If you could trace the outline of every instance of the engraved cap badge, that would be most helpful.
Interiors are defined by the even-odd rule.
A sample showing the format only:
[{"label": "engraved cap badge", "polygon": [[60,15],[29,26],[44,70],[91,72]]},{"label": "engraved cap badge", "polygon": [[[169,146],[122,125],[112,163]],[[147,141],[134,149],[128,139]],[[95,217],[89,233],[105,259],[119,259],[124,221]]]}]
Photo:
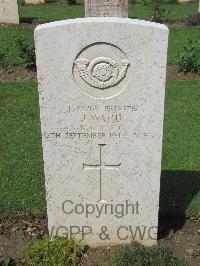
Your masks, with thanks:
[{"label": "engraved cap badge", "polygon": [[97,98],[108,98],[113,97],[119,94],[125,87],[127,83],[128,79],[128,70],[130,63],[125,54],[117,47],[111,44],[105,43],[95,43],[88,46],[80,52],[74,62],[73,71],[75,81],[84,92],[90,96]]},{"label": "engraved cap badge", "polygon": [[75,62],[78,68],[80,77],[88,84],[92,86],[93,87],[100,89],[106,89],[119,83],[126,75],[127,69],[129,65],[129,60],[125,59],[120,62],[121,64],[121,68],[120,70],[120,65],[115,61],[112,59],[108,57],[99,57],[91,61],[88,60],[83,58],[81,59],[77,59]]}]

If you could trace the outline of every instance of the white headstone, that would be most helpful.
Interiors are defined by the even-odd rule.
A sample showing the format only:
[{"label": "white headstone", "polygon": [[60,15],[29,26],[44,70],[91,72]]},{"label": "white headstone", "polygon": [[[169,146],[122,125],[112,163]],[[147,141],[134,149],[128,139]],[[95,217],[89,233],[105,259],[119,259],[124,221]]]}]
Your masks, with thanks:
[{"label": "white headstone", "polygon": [[40,4],[45,3],[45,0],[25,0],[25,3],[28,4]]},{"label": "white headstone", "polygon": [[18,7],[17,0],[0,0],[0,23],[6,23],[15,24],[19,24],[19,18]]},{"label": "white headstone", "polygon": [[67,233],[68,237],[80,239],[91,246],[110,245],[128,243],[135,240],[149,246],[156,243],[158,218],[161,164],[163,125],[168,33],[167,26],[150,22],[118,18],[85,18],[51,23],[38,26],[35,31],[35,36],[40,102],[41,119],[46,186],[48,214],[48,224],[50,235]]},{"label": "white headstone", "polygon": [[128,17],[128,0],[85,0],[85,13],[86,17]]}]

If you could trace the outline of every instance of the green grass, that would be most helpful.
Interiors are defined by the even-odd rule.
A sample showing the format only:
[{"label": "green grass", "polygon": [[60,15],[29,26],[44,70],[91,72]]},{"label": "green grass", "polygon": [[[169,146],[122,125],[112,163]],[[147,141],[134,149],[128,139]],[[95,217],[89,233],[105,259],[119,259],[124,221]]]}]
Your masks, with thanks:
[{"label": "green grass", "polygon": [[160,247],[155,246],[151,248],[145,248],[141,246],[136,247],[132,246],[134,247],[127,247],[123,248],[117,253],[112,256],[112,260],[111,265],[114,266],[140,266],[138,265],[145,266],[145,265],[152,266],[166,265],[177,266],[189,266],[187,263],[178,258],[174,256],[172,251],[168,249]]},{"label": "green grass", "polygon": [[[20,27],[0,27],[0,51],[5,51],[8,56],[6,60],[6,64],[21,64],[25,63],[17,56],[17,51],[15,39],[19,37],[20,36],[24,36],[27,41],[27,43],[33,44],[34,42],[33,33],[34,29],[31,27],[22,26]],[[200,27],[183,27],[181,28],[170,28],[169,42],[168,59],[168,63],[173,64],[177,63],[176,62],[176,56],[177,52],[181,51],[183,48],[188,38],[190,38],[194,40],[196,40],[200,39]]]},{"label": "green grass", "polygon": [[[76,6],[71,7],[66,5],[66,1],[60,0],[51,4],[41,5],[20,5],[20,17],[22,21],[29,21],[33,20],[46,22],[64,19],[67,19],[79,17],[84,17],[84,12],[83,1],[78,1],[83,3]],[[190,13],[198,10],[198,3],[191,3],[189,4],[165,4],[164,7],[167,12],[166,16],[167,20],[181,20],[185,17]],[[149,20],[151,17],[151,12],[148,8],[144,7],[139,4],[135,5],[129,5],[129,17],[142,19]]]},{"label": "green grass", "polygon": [[37,5],[25,5],[20,6],[19,10],[20,14],[20,18],[21,22],[29,22],[33,20],[36,21],[47,22],[66,19],[70,19],[84,16],[84,9],[82,5],[72,6],[73,7],[65,5],[67,4],[61,3],[57,4],[53,3],[55,4]]},{"label": "green grass", "polygon": [[[84,16],[84,10],[83,5],[79,5],[72,7],[67,6],[64,2],[67,2],[64,0],[60,0],[55,3],[43,5],[20,5],[20,12],[21,20],[26,22],[30,22],[34,20],[44,22],[73,18],[80,17]],[[15,39],[20,36],[24,36],[28,43],[33,44],[33,35],[34,27],[30,25],[26,24],[19,27],[0,27],[0,52],[6,52],[7,55],[6,64],[21,64],[25,63],[17,56],[17,51]],[[200,39],[200,27],[183,27],[181,28],[170,28],[169,46],[168,59],[168,63],[172,64],[176,64],[176,53],[182,49],[186,42],[187,38],[191,38],[194,40]],[[184,18],[188,14],[196,10],[198,5],[195,3],[190,4],[164,5],[168,12],[168,19],[173,20],[179,20]],[[151,16],[148,9],[144,7],[137,5],[130,5],[129,12],[129,16],[134,18],[147,19]]]},{"label": "green grass", "polygon": [[[41,139],[39,119],[38,96],[35,82],[24,82],[0,82],[0,120],[1,126],[0,167],[1,171],[0,176],[0,212],[6,210],[10,212],[18,210],[28,211],[43,210],[45,206],[44,179],[42,157]],[[200,164],[199,160],[200,156],[200,133],[199,129],[200,115],[200,80],[194,81],[171,81],[167,83],[166,95],[165,118],[162,172],[161,193],[161,199],[160,208],[163,213],[171,213],[182,214],[186,212],[191,215],[196,215],[200,213]]]},{"label": "green grass", "polygon": [[[167,19],[167,21],[173,21],[182,20],[189,14],[198,10],[198,4],[194,3],[190,4],[169,4],[163,5],[163,7],[166,11],[165,19]],[[149,20],[150,19],[152,15],[151,10],[146,7],[144,7],[139,5],[137,6],[131,6],[129,9],[129,17],[132,18],[136,18],[140,19]]]},{"label": "green grass", "polygon": [[41,139],[39,119],[38,96],[35,82],[0,82],[0,134],[1,138],[0,145],[0,210],[8,211],[21,210],[25,211],[41,209],[45,207],[44,179],[42,157]]},{"label": "green grass", "polygon": [[191,39],[195,41],[200,40],[200,27],[185,27],[177,28],[173,27],[175,28],[170,28],[169,41],[168,59],[168,63],[172,64],[176,64],[176,54],[182,50],[185,45],[187,41],[187,39]]},{"label": "green grass", "polygon": [[21,36],[24,36],[27,42],[27,43],[32,44],[34,43],[34,39],[33,28],[22,26],[18,27],[0,27],[0,52],[5,52],[7,56],[5,63],[8,64],[22,64],[24,63],[17,55],[16,39]]},{"label": "green grass", "polygon": [[162,212],[177,213],[182,214],[186,211],[187,214],[200,214],[200,145],[200,132],[199,128],[200,122],[200,80],[194,81],[170,81],[167,83],[165,112],[163,158],[162,169],[163,168],[161,186],[161,208]]},{"label": "green grass", "polygon": [[200,132],[199,128],[200,124],[200,80],[186,81],[168,81],[166,89],[166,102],[165,111],[164,144],[163,165],[163,169],[168,170],[186,170],[191,171],[196,170],[200,170]]}]

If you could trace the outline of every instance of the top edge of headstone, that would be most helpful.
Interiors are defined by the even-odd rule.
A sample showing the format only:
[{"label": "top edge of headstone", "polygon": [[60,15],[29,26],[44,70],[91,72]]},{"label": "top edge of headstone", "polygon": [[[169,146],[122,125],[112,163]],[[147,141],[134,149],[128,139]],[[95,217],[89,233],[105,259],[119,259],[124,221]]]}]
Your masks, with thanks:
[{"label": "top edge of headstone", "polygon": [[96,22],[101,23],[111,23],[128,24],[144,26],[155,27],[164,30],[169,30],[167,26],[164,24],[157,23],[143,20],[126,18],[108,17],[88,17],[84,18],[80,18],[64,20],[57,21],[43,24],[39,25],[35,28],[35,32],[49,28],[51,28],[59,26],[64,26],[72,24],[80,24]]}]

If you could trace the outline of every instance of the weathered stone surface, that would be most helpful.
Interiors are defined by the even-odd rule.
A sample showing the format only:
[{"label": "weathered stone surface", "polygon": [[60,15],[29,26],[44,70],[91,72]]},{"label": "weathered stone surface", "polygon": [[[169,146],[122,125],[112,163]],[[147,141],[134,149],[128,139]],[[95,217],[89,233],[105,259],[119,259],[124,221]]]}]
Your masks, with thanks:
[{"label": "weathered stone surface", "polygon": [[163,125],[168,30],[166,26],[159,24],[137,20],[114,18],[85,18],[51,23],[38,26],[35,31],[35,37],[37,60],[43,147],[48,213],[48,223],[50,235],[55,234],[66,234],[70,237],[80,238],[92,246],[122,244],[135,240],[149,246],[156,243],[158,219]]},{"label": "weathered stone surface", "polygon": [[85,13],[86,17],[128,17],[128,0],[85,0]]},{"label": "weathered stone surface", "polygon": [[19,18],[18,7],[17,0],[0,0],[0,23],[4,23],[19,24]]},{"label": "weathered stone surface", "polygon": [[28,4],[40,4],[45,3],[45,0],[25,0],[25,3]]}]

